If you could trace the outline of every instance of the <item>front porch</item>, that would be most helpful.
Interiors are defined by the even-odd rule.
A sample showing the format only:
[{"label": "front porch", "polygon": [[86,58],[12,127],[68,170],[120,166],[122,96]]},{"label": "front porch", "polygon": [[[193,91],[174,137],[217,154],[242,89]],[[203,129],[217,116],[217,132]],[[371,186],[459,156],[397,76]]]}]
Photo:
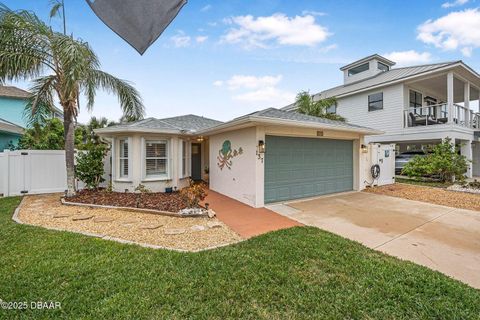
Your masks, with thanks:
[{"label": "front porch", "polygon": [[478,106],[480,95],[480,83],[468,73],[464,73],[460,70],[457,72],[450,72],[438,75],[429,76],[406,83],[405,87],[404,102],[404,128],[417,130],[423,127],[438,126],[457,126],[470,129],[480,129],[480,116]]}]

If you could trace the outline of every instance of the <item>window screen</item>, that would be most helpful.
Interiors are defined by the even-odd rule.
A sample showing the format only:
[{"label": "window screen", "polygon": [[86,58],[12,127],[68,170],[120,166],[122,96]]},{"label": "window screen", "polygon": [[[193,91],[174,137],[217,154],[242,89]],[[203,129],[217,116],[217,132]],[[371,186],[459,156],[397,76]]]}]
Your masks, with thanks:
[{"label": "window screen", "polygon": [[145,172],[147,177],[167,175],[168,173],[168,157],[167,141],[146,141],[145,146]]},{"label": "window screen", "polygon": [[379,92],[381,93],[376,93],[368,96],[368,109],[369,111],[382,110],[383,108],[383,92]]}]

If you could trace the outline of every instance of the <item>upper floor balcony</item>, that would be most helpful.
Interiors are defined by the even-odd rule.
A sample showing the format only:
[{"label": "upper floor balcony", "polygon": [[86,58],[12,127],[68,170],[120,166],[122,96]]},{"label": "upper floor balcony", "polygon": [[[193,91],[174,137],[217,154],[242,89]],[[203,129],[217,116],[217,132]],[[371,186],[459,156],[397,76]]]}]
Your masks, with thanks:
[{"label": "upper floor balcony", "polygon": [[412,128],[419,129],[423,127],[443,126],[452,125],[476,130],[480,130],[480,114],[478,111],[478,104],[480,100],[480,87],[478,82],[478,78],[468,78],[469,74],[464,74],[451,71],[447,73],[433,75],[405,83],[403,119],[404,128]]}]

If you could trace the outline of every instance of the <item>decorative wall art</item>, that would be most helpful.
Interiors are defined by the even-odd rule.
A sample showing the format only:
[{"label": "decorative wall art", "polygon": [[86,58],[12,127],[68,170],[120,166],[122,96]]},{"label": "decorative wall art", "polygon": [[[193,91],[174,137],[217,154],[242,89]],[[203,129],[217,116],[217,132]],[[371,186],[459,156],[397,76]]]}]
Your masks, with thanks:
[{"label": "decorative wall art", "polygon": [[217,164],[221,171],[225,167],[229,168],[230,170],[233,163],[231,159],[239,155],[243,155],[243,151],[242,147],[239,147],[237,151],[236,149],[232,150],[230,140],[225,140],[223,143],[222,147],[219,151],[219,155],[217,156],[217,160],[218,160]]}]

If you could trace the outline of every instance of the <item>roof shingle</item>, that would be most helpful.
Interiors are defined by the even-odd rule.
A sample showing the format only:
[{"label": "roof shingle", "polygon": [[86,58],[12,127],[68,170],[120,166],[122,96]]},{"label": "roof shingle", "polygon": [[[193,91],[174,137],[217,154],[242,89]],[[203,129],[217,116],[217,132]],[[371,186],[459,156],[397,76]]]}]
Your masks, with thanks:
[{"label": "roof shingle", "polygon": [[0,84],[0,96],[6,97],[21,98],[28,98],[32,95],[30,93],[26,91],[16,87],[10,86],[1,86]]}]

